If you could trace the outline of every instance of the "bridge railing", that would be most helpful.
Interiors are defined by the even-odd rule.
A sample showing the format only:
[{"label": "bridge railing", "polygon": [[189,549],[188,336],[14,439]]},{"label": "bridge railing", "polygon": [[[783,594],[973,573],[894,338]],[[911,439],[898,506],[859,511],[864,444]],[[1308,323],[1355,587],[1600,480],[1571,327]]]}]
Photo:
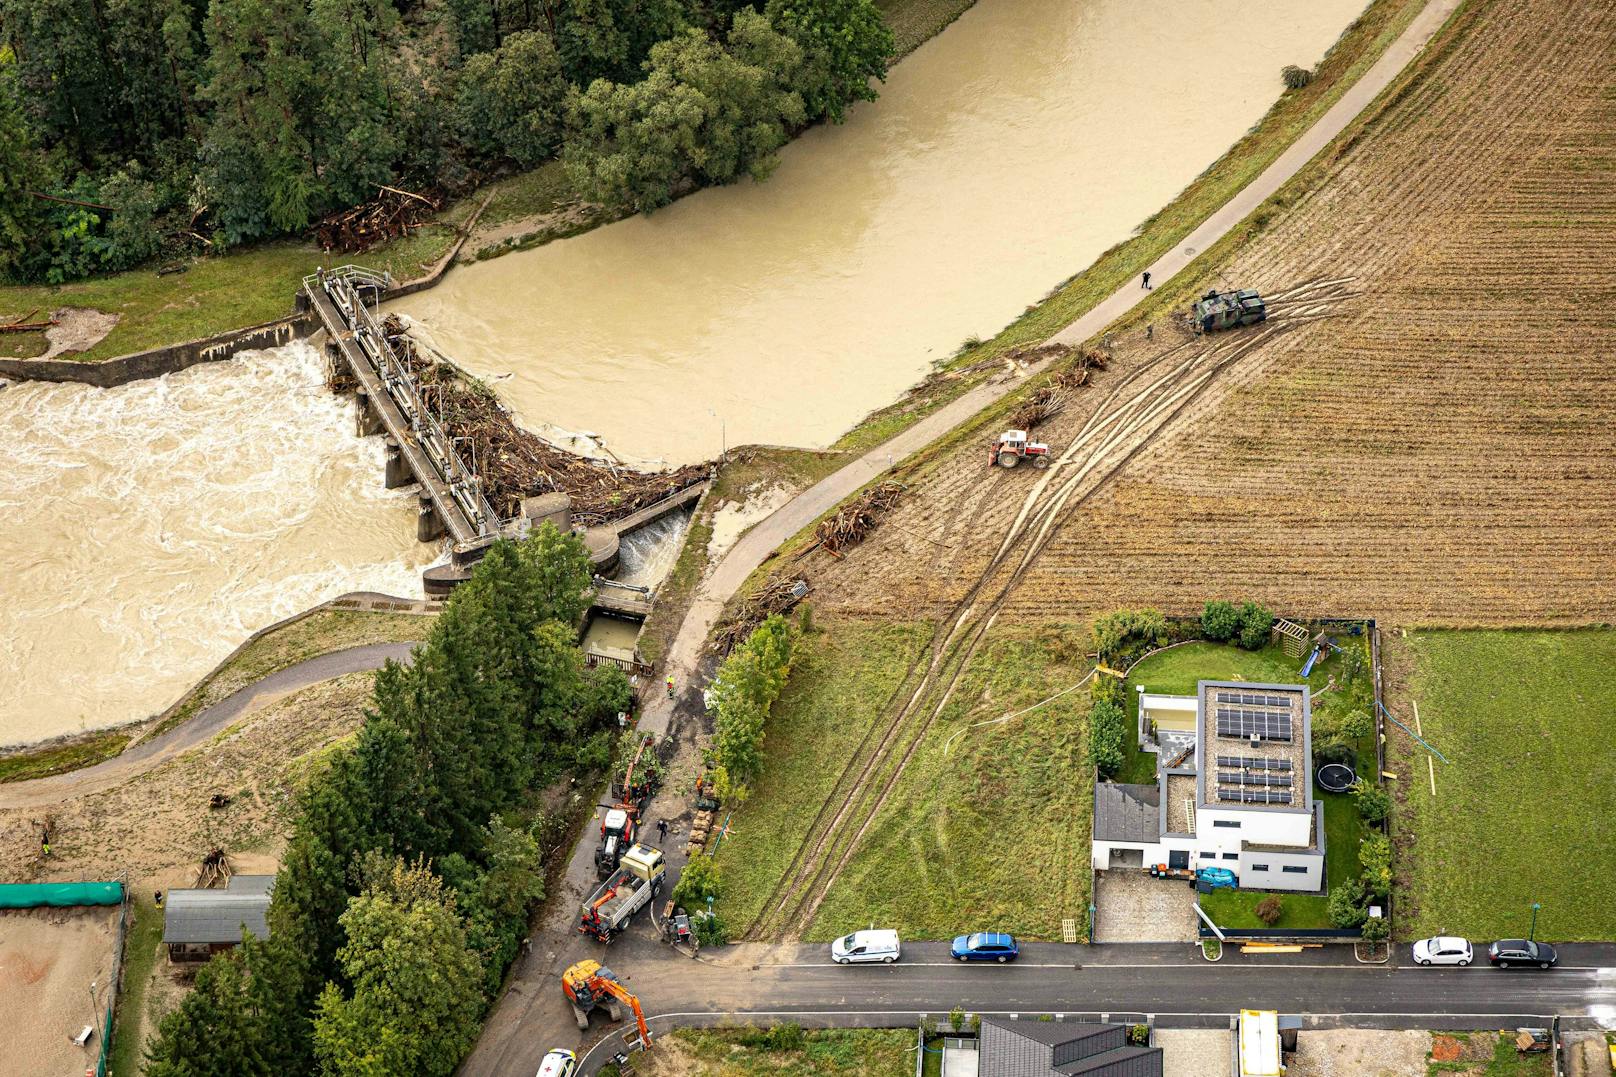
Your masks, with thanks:
[{"label": "bridge railing", "polygon": [[304,277],[304,287],[312,292],[318,288],[329,298],[346,321],[362,354],[383,385],[384,390],[411,426],[412,435],[457,505],[481,535],[492,535],[500,529],[500,518],[483,492],[481,479],[467,466],[454,445],[453,439],[426,406],[414,375],[389,344],[384,329],[358,289],[363,286],[373,288],[378,298],[392,282],[389,276],[356,266],[346,266]]}]

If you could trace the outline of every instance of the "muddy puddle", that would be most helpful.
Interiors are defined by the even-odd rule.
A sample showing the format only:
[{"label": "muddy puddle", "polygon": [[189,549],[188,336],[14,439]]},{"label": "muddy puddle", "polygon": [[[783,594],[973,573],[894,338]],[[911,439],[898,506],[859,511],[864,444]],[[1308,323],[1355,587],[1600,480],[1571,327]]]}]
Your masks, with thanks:
[{"label": "muddy puddle", "polygon": [[0,745],[126,722],[159,711],[255,630],[330,597],[358,588],[419,596],[419,570],[437,556],[437,547],[416,543],[414,493],[383,489],[383,439],[354,437],[351,401],[325,390],[319,352],[306,344],[296,344],[113,389],[37,383],[12,386],[0,395],[0,436],[13,465],[0,492],[0,545],[6,553],[0,586]]},{"label": "muddy puddle", "polygon": [[1363,0],[1253,0],[1239,8],[1238,22],[1262,33],[1224,33],[1231,11],[1221,0],[981,0],[956,23],[895,68],[877,103],[857,106],[845,125],[812,130],[787,148],[772,179],[699,193],[657,212],[528,251],[457,269],[437,288],[399,302],[450,356],[491,380],[528,426],[595,435],[623,457],[681,463],[714,457],[725,442],[823,446],[907,388],[969,337],[991,335],[1154,213],[1253,125],[1280,94],[1283,65],[1313,65],[1363,7]]}]

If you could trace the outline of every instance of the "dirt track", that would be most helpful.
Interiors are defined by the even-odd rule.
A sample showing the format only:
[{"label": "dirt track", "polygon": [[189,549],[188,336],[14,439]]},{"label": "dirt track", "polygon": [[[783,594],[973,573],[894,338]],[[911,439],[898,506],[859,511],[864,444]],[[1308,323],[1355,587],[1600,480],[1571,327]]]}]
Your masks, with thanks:
[{"label": "dirt track", "polygon": [[[1406,622],[1507,624],[1607,620],[1616,601],[1616,478],[1609,451],[1616,442],[1616,319],[1616,160],[1608,150],[1616,130],[1616,96],[1611,93],[1616,14],[1562,0],[1480,4],[1460,18],[1461,39],[1334,165],[1320,188],[1242,249],[1222,277],[1270,292],[1298,280],[1349,276],[1358,295],[1334,318],[1270,340],[1207,393],[1063,526],[1005,611],[1016,618],[1064,617],[1126,603],[1192,610],[1208,597],[1257,597],[1293,614],[1360,613]],[[846,562],[815,564],[820,605],[846,613],[933,616],[968,591],[1031,478],[988,473],[975,445],[945,463],[886,529]],[[1153,342],[1133,333],[1118,342],[1113,378],[1175,345],[1173,328],[1159,322]],[[1071,441],[1081,416],[1069,413],[1039,432],[1058,449]]]}]

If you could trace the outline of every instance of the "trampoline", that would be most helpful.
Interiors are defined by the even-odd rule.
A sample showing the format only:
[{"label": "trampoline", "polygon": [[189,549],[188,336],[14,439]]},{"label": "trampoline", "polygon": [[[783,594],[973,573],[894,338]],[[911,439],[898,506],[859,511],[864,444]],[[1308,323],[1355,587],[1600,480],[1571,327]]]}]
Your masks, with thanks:
[{"label": "trampoline", "polygon": [[1317,784],[1327,792],[1338,793],[1346,792],[1356,782],[1356,776],[1352,768],[1348,764],[1337,762],[1330,762],[1319,767],[1316,773]]}]

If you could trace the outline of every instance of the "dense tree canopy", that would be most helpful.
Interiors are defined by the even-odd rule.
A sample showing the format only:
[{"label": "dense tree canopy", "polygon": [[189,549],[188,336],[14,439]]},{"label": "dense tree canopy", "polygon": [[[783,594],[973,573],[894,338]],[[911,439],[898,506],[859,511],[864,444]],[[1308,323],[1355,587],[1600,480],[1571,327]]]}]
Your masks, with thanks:
[{"label": "dense tree canopy", "polygon": [[331,0],[0,0],[0,275],[21,280],[62,281],[206,249],[216,251],[265,237],[303,231],[323,215],[373,196],[381,183],[455,191],[500,168],[531,167],[565,150],[587,197],[625,208],[654,208],[686,186],[768,175],[777,148],[804,123],[841,119],[848,102],[874,97],[869,80],[883,77],[893,42],[872,0]]}]

